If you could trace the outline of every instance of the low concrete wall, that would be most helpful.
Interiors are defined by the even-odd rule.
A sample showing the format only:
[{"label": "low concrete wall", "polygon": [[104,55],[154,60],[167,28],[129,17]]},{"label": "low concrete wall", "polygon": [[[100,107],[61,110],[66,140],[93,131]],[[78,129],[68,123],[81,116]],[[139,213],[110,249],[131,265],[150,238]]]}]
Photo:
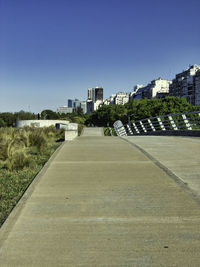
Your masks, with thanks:
[{"label": "low concrete wall", "polygon": [[16,124],[16,127],[19,128],[26,126],[30,126],[31,128],[31,126],[40,127],[48,127],[53,125],[54,127],[57,124],[63,124],[68,125],[69,123],[69,121],[65,120],[18,120]]},{"label": "low concrete wall", "polygon": [[200,130],[175,130],[171,131],[166,131],[146,132],[146,133],[144,132],[139,134],[135,134],[132,136],[139,136],[143,135],[143,136],[147,135],[158,136],[187,136],[200,137]]},{"label": "low concrete wall", "polygon": [[18,120],[15,127],[20,128],[27,126],[34,127],[43,127],[56,126],[58,130],[59,129],[64,129],[65,131],[65,140],[69,141],[74,139],[74,138],[78,136],[78,124],[76,123],[69,123],[69,121],[63,120]]},{"label": "low concrete wall", "polygon": [[77,137],[78,135],[78,124],[76,123],[71,123],[67,125],[67,130],[65,132],[65,139],[66,141],[70,141]]}]

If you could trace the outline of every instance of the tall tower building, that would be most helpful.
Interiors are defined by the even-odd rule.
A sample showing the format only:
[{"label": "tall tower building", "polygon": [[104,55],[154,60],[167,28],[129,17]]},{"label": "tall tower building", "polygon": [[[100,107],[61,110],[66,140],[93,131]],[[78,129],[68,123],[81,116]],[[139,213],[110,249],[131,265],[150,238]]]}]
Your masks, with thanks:
[{"label": "tall tower building", "polygon": [[98,100],[103,101],[103,88],[101,87],[97,87],[95,88],[94,89],[94,96],[95,102],[98,101]]},{"label": "tall tower building", "polygon": [[99,107],[103,102],[103,88],[101,87],[96,87],[94,88],[89,88],[88,91],[87,108],[87,113],[90,113],[98,109]]},{"label": "tall tower building", "polygon": [[88,91],[88,100],[93,100],[93,88],[89,88]]}]

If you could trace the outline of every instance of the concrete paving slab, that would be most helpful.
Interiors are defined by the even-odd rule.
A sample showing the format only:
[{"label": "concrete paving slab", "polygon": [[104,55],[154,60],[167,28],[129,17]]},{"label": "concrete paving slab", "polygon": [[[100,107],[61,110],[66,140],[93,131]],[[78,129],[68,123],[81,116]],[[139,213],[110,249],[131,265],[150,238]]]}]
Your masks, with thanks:
[{"label": "concrete paving slab", "polygon": [[162,136],[136,136],[132,137],[125,137],[124,139],[133,144],[137,146],[145,151],[173,173],[189,186],[194,192],[200,196],[200,138],[196,137],[178,137],[168,136],[170,137]]},{"label": "concrete paving slab", "polygon": [[0,266],[117,266],[200,266],[200,260],[199,254],[200,248],[200,203],[189,194],[185,187],[178,184],[139,150],[118,137],[82,136],[68,143],[66,142],[40,177],[36,185],[28,196],[22,209],[18,210],[18,216],[7,220],[0,232]]},{"label": "concrete paving slab", "polygon": [[99,127],[86,127],[83,129],[83,133],[82,136],[101,136],[105,135],[103,133],[103,128]]}]

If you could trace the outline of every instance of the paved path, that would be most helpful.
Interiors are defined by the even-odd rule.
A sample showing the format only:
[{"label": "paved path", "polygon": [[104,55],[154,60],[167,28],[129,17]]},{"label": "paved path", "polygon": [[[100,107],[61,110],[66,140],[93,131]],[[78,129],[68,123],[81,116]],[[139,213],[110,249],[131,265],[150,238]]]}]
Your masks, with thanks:
[{"label": "paved path", "polygon": [[83,131],[82,137],[83,136],[102,136],[104,135],[103,130],[103,128],[99,127],[89,127],[91,128],[85,127]]},{"label": "paved path", "polygon": [[179,179],[188,185],[194,192],[200,196],[200,138],[196,137],[178,137],[168,136],[170,137],[162,136],[135,136],[133,137],[125,137],[125,139],[135,145],[139,148],[146,152],[151,156],[159,163],[162,165]]},{"label": "paved path", "polygon": [[90,136],[77,137],[74,141],[66,142],[44,169],[42,174],[36,179],[25,196],[4,225],[0,232],[0,266],[18,266],[22,267],[35,266],[120,266],[200,266],[200,204],[193,198],[185,187],[178,184],[139,150],[128,142],[117,137]]}]

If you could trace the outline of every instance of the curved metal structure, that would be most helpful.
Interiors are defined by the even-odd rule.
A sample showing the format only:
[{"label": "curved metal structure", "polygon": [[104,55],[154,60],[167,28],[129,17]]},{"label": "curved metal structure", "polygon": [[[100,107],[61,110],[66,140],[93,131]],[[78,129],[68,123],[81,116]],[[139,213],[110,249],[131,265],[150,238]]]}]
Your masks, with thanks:
[{"label": "curved metal structure", "polygon": [[118,136],[122,136],[141,135],[148,134],[165,131],[165,132],[169,132],[174,131],[174,133],[177,131],[198,131],[198,129],[200,134],[200,111],[196,111],[198,112],[179,113],[175,114],[171,114],[160,116],[148,118],[136,121],[130,121],[127,125],[123,125],[121,121],[116,121],[113,125]]}]

